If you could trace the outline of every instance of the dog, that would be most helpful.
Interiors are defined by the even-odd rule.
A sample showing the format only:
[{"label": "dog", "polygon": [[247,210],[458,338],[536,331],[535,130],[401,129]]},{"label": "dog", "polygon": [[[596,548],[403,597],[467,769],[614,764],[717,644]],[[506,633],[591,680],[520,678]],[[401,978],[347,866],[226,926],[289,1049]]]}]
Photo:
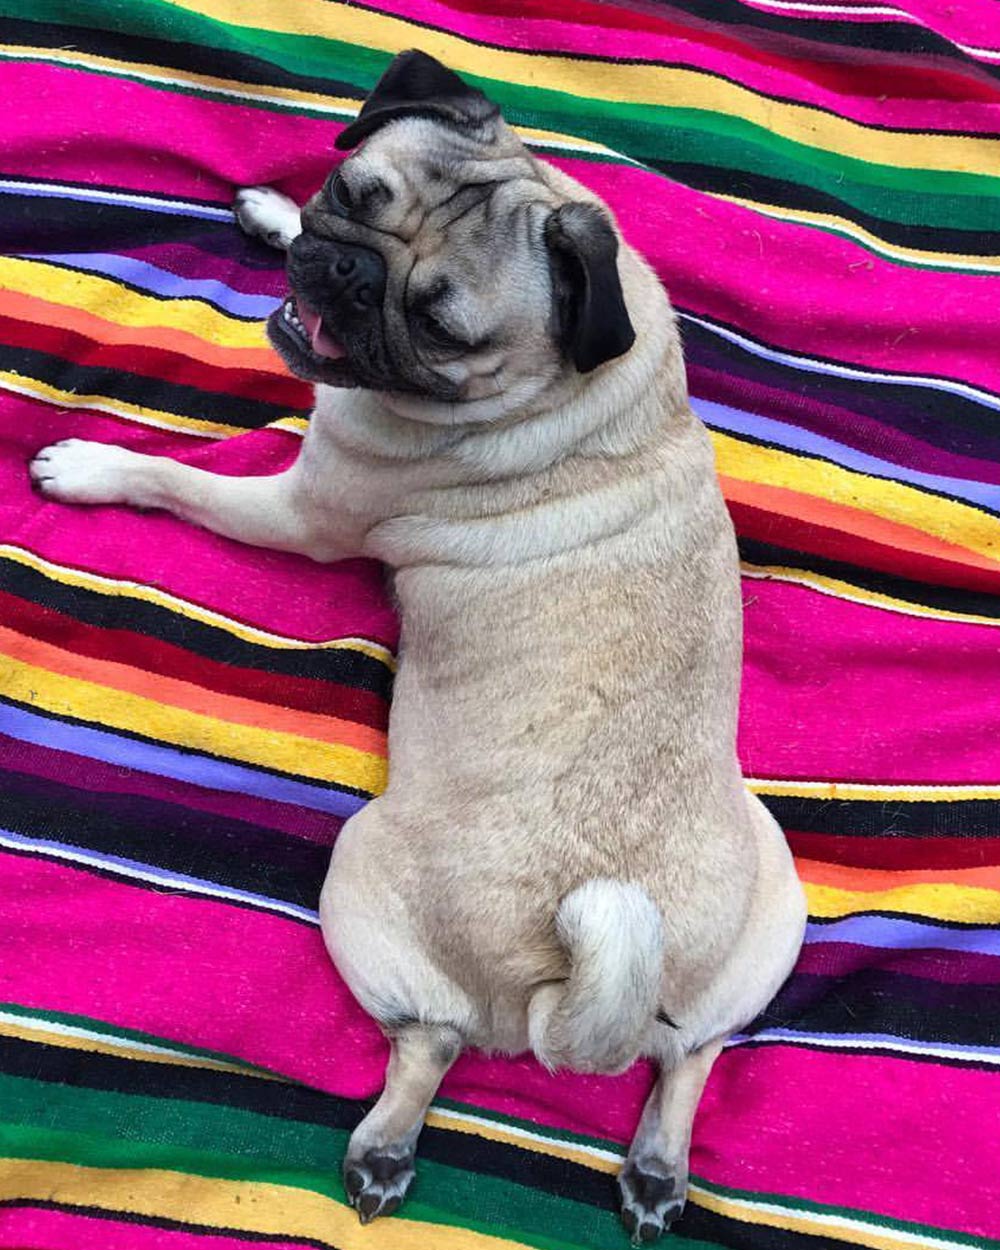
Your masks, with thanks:
[{"label": "dog", "polygon": [[292,372],[315,383],[315,407],[296,463],[278,475],[237,479],[108,445],[68,440],[39,451],[29,469],[37,489],[55,501],[161,508],[232,539],[328,561],[365,554],[389,565],[401,615],[401,655],[390,722],[388,786],[340,831],[320,900],[323,935],[338,971],[392,1043],[383,1093],[351,1137],[343,1171],[346,1194],[363,1222],[395,1211],[414,1177],[414,1145],[441,1079],[464,1047],[534,1054],[548,1068],[614,1074],[647,1055],[660,1069],[618,1180],[623,1222],[636,1243],[652,1241],[678,1217],[686,1196],[692,1119],[710,1069],[727,1038],[763,1010],[793,966],[804,934],[804,899],[781,829],[744,784],[735,749],[742,643],[738,558],[706,431],[689,408],[680,340],[666,292],[593,193],[530,153],[487,98],[425,53],[397,56],[336,145],[351,152],[303,209],[267,187],[240,191],[234,207],[243,228],[288,251],[289,296],[268,322],[269,337]]}]

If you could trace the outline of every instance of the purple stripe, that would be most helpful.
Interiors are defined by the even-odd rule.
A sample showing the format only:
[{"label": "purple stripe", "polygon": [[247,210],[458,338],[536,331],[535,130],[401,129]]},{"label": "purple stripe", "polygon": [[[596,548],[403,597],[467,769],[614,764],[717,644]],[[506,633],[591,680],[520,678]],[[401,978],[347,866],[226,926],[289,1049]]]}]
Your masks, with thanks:
[{"label": "purple stripe", "polygon": [[807,1045],[811,1042],[827,1041],[833,1044],[876,1045],[891,1051],[931,1052],[941,1050],[966,1056],[970,1059],[982,1058],[1000,1062],[1000,1048],[919,1040],[893,1035],[870,1033],[808,1033],[786,1028],[765,1028],[750,1036],[743,1034],[737,1035],[730,1039],[729,1046],[766,1039],[773,1040],[786,1040]]},{"label": "purple stripe", "polygon": [[879,971],[948,984],[1000,985],[1000,956],[966,951],[957,952],[938,949],[905,949],[897,951],[878,949],[877,953],[869,946],[830,942],[826,943],[812,943],[804,947],[797,966],[798,973],[815,976],[843,978],[857,972],[877,967]]},{"label": "purple stripe", "polygon": [[842,466],[874,477],[897,481],[946,495],[1000,512],[1000,487],[975,481],[922,472],[869,455],[803,428],[706,400],[697,400],[694,405],[698,414],[712,428],[759,439],[791,451],[820,456]]},{"label": "purple stripe", "polygon": [[281,296],[287,288],[283,258],[278,252],[250,242],[235,229],[224,227],[211,227],[195,240],[188,238],[182,241],[142,245],[117,249],[120,256],[133,258],[186,278],[195,279],[212,279],[222,282],[231,289],[245,294]]},{"label": "purple stripe", "polygon": [[15,738],[130,768],[134,768],[215,789],[244,793],[280,802],[295,804],[346,818],[364,805],[365,799],[338,790],[269,774],[209,757],[200,756],[27,712],[9,705],[0,705],[0,732]]},{"label": "purple stripe", "polygon": [[278,296],[245,294],[232,289],[217,279],[197,279],[182,277],[134,258],[100,253],[18,253],[22,256],[116,278],[130,285],[168,298],[195,299],[209,303],[226,312],[238,317],[255,320],[265,320],[281,300]]},{"label": "purple stripe", "polygon": [[838,441],[893,463],[953,477],[1000,484],[1000,440],[976,433],[978,455],[966,455],[939,446],[893,424],[894,419],[887,408],[883,419],[810,396],[782,390],[742,377],[734,388],[733,376],[690,362],[689,373],[692,392],[703,401],[726,403],[735,397],[745,406]]},{"label": "purple stripe", "polygon": [[331,845],[341,824],[339,819],[326,813],[239,793],[210,789],[150,773],[137,771],[33,743],[0,737],[0,759],[10,772],[70,784],[81,789],[138,796],[204,813],[244,822],[252,826],[272,829],[326,846]]},{"label": "purple stripe", "polygon": [[894,950],[936,949],[960,952],[972,952],[1000,957],[1000,927],[960,929],[947,927],[900,918],[863,915],[854,915],[829,924],[810,923],[807,927],[805,939],[806,943],[838,942]]}]

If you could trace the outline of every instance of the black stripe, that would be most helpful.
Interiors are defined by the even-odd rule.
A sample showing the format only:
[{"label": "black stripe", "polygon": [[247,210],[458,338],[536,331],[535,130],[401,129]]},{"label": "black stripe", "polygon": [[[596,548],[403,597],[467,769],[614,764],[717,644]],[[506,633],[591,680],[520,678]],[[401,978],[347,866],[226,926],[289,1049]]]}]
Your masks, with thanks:
[{"label": "black stripe", "polygon": [[995,838],[1000,836],[1000,800],[908,801],[904,799],[850,800],[835,798],[810,798],[761,795],[762,800],[783,828],[798,832],[865,838]]},{"label": "black stripe", "polygon": [[52,1199],[0,1199],[0,1210],[53,1211],[86,1218],[173,1231],[180,1231],[215,1237],[229,1236],[238,1242],[250,1242],[264,1246],[269,1245],[312,1247],[316,1250],[340,1250],[335,1242],[281,1232],[272,1234],[223,1225],[206,1225],[191,1221],[181,1221],[159,1216],[146,1215],[123,1209],[110,1209],[63,1202]]},{"label": "black stripe", "polygon": [[[823,1235],[793,1232],[770,1223],[756,1224],[725,1216],[689,1202],[680,1220],[671,1226],[671,1232],[700,1246],[704,1244],[723,1246],[728,1250],[845,1250],[845,1241]],[[752,1144],[748,1144],[747,1151],[752,1153]]]},{"label": "black stripe", "polygon": [[[32,348],[0,344],[0,369],[40,381],[63,392],[91,395],[181,417],[211,421],[235,429],[257,429],[282,418],[307,415],[308,410],[256,400],[230,392],[223,394],[147,375],[98,366],[89,366]],[[235,374],[248,389],[254,386],[253,372],[240,370]],[[231,371],[227,378],[236,381]]]},{"label": "black stripe", "polygon": [[776,566],[806,570],[843,581],[862,590],[885,595],[909,604],[940,610],[1000,619],[1000,597],[980,592],[915,581],[882,573],[859,566],[785,548],[741,536],[739,543],[741,558],[751,565]]},{"label": "black stripe", "polygon": [[[844,409],[891,427],[959,456],[1000,461],[1000,436],[996,410],[947,390],[913,384],[904,379],[889,383],[861,378],[844,378],[762,358],[749,349],[685,317],[679,322],[688,366],[703,369],[721,377],[733,403],[738,403],[738,382],[741,377],[777,389],[792,399],[797,395]],[[726,326],[746,338],[750,338],[742,329]],[[697,396],[697,379],[692,388]]]},{"label": "black stripe", "polygon": [[68,586],[16,561],[0,559],[0,590],[104,629],[120,629],[153,637],[229,666],[303,678],[368,691],[389,702],[393,675],[387,663],[354,649],[274,647],[243,640],[223,628],[199,621],[166,607],[127,595],[109,595],[77,586]]},{"label": "black stripe", "polygon": [[17,700],[0,691],[0,706],[8,706],[46,719],[108,734],[117,738],[124,738],[171,751],[178,755],[209,759],[258,774],[286,779],[320,790],[333,791],[367,799],[373,797],[370,792],[344,783],[336,783],[302,774],[290,773],[260,764],[218,755],[208,750],[195,748],[187,744],[179,744],[118,727],[110,727],[101,722],[96,722],[64,713],[53,713],[30,701]]},{"label": "black stripe", "polygon": [[894,1049],[892,1039],[881,1045],[869,1044],[846,1044],[832,1044],[827,1041],[820,1042],[811,1038],[809,1034],[804,1034],[800,1037],[782,1037],[779,1041],[753,1040],[742,1042],[738,1048],[756,1051],[779,1047],[789,1047],[821,1054],[832,1054],[849,1058],[889,1058],[902,1062],[909,1062],[963,1069],[973,1069],[997,1075],[998,1064],[971,1054],[964,1055],[959,1052],[946,1056],[913,1050],[903,1050],[903,1039],[899,1040],[900,1049]]},{"label": "black stripe", "polygon": [[[360,1121],[370,1105],[297,1085],[209,1069],[147,1062],[0,1036],[0,1069],[10,1075],[72,1086],[152,1097],[192,1100],[243,1109],[257,1114],[328,1127],[332,1132],[349,1133]],[[604,1209],[613,1209],[616,1201],[613,1178],[580,1164],[507,1143],[445,1129],[426,1127],[421,1134],[418,1158],[422,1158],[468,1172],[483,1174]]]},{"label": "black stripe", "polygon": [[[898,246],[938,253],[952,252],[971,256],[994,257],[1000,252],[1000,230],[982,231],[905,223],[872,215],[857,207],[849,201],[805,184],[767,176],[751,170],[662,159],[647,159],[645,163],[674,180],[701,191],[745,198],[761,204],[836,215],[862,227],[878,238]],[[936,210],[946,214],[949,204],[954,203],[956,210],[965,206],[968,197],[936,197]]]},{"label": "black stripe", "polygon": [[[343,97],[363,100],[368,91],[356,84],[329,77],[320,78],[289,71],[275,63],[220,45],[201,45],[104,29],[26,20],[1,19],[2,42],[29,47],[61,49],[70,46],[76,51],[137,64],[146,64],[193,73],[212,78],[295,89],[329,97]],[[193,83],[192,89],[213,90]]]},{"label": "black stripe", "polygon": [[956,984],[940,982],[871,967],[860,969],[845,976],[821,976],[795,972],[766,1011],[748,1031],[775,1025],[807,1032],[850,1035],[872,1033],[909,1038],[919,1041],[1000,1047],[1000,984]]},{"label": "black stripe", "polygon": [[[315,910],[330,854],[330,848],[250,823],[128,793],[101,793],[14,772],[0,772],[0,829],[131,860]],[[331,815],[331,842],[334,821]]]},{"label": "black stripe", "polygon": [[986,75],[996,71],[963,53],[945,37],[926,27],[898,21],[841,22],[818,16],[814,19],[785,16],[756,9],[737,0],[670,0],[669,7],[689,13],[716,27],[723,25],[736,27],[738,33],[748,27],[789,35],[799,41],[899,54],[925,54],[937,57],[945,57],[966,67],[971,65]]}]

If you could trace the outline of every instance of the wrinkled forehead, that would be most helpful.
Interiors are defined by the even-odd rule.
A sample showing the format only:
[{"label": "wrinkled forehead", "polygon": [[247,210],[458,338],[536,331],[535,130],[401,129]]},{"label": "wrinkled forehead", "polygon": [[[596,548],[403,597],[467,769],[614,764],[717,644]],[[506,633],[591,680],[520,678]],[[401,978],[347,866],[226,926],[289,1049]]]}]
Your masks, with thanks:
[{"label": "wrinkled forehead", "polygon": [[451,201],[459,210],[489,194],[509,204],[547,192],[537,164],[517,138],[502,124],[473,136],[431,119],[417,117],[396,120],[373,133],[344,163],[343,172],[358,191],[381,184],[401,216],[405,213],[411,230],[417,227],[418,220]]}]

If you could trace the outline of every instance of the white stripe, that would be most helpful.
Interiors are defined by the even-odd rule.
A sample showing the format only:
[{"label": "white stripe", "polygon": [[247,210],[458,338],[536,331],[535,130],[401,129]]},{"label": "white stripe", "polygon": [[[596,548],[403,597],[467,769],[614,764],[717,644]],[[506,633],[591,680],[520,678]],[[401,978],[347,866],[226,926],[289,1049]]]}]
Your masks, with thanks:
[{"label": "white stripe", "polygon": [[956,394],[1000,412],[1000,397],[958,382],[915,375],[882,373],[854,367],[826,362],[764,346],[728,328],[689,313],[678,312],[678,317],[691,322],[738,345],[755,355],[808,372],[900,386],[909,385]]},{"label": "white stripe", "polygon": [[107,400],[93,396],[80,396],[66,391],[55,397],[40,389],[35,389],[3,379],[0,383],[0,390],[4,390],[61,408],[72,408],[76,407],[107,414],[126,421],[138,423],[176,433],[216,440],[231,436],[226,431],[214,432],[184,426],[178,421],[159,420],[153,416],[120,408]]},{"label": "white stripe", "polygon": [[171,873],[167,870],[158,871],[153,867],[111,859],[73,847],[44,840],[7,838],[0,831],[0,845],[16,851],[30,850],[41,856],[101,869],[114,874],[160,886],[173,893],[189,893],[252,905],[269,912],[275,912],[319,925],[318,912],[279,900],[247,892],[230,889],[214,883]]},{"label": "white stripe", "polygon": [[435,1103],[431,1108],[437,1115],[457,1123],[466,1123],[494,1129],[526,1141],[555,1145],[613,1163],[620,1162],[624,1159],[624,1152],[619,1152],[569,1140],[552,1135],[543,1135],[503,1121],[497,1121],[439,1106]]},{"label": "white stripe", "polygon": [[187,1059],[197,1058],[213,1065],[223,1064],[222,1060],[208,1059],[169,1047],[147,1043],[97,1031],[50,1021],[39,1017],[18,1015],[10,1012],[0,1011],[0,1024],[9,1024],[78,1039],[95,1041],[118,1047],[125,1047],[147,1053]]},{"label": "white stripe", "polygon": [[200,214],[216,220],[233,222],[232,209],[214,207],[189,201],[107,190],[74,184],[32,182],[0,178],[0,191],[15,193],[28,191],[50,196],[80,199],[147,209],[164,209],[168,211]]},{"label": "white stripe", "polygon": [[879,1224],[826,1212],[815,1212],[792,1205],[784,1206],[779,1204],[715,1194],[712,1190],[692,1182],[689,1188],[690,1193],[699,1197],[713,1199],[740,1208],[772,1216],[779,1220],[787,1220],[790,1216],[821,1229],[825,1227],[840,1228],[863,1234],[881,1240],[887,1238],[918,1247],[931,1247],[935,1250],[970,1250],[969,1242],[958,1242],[926,1233],[915,1233],[884,1224]]},{"label": "white stripe", "polygon": [[0,558],[12,558],[25,557],[25,562],[32,566],[41,566],[43,572],[57,580],[60,574],[76,574],[88,583],[95,583],[104,593],[129,595],[146,598],[141,592],[155,590],[155,602],[161,603],[176,611],[191,615],[227,631],[250,636],[253,641],[276,647],[309,650],[336,649],[349,649],[360,646],[379,653],[386,661],[391,661],[392,653],[381,645],[364,638],[352,636],[330,640],[314,642],[272,633],[241,623],[164,591],[123,579],[115,579],[70,566],[55,563],[27,549],[11,544],[0,544]]},{"label": "white stripe", "polygon": [[960,50],[972,55],[990,59],[1000,60],[1000,50],[963,44],[945,33],[923,23],[912,14],[891,6],[870,6],[803,3],[799,0],[748,0],[751,7],[804,15],[808,17],[831,15],[840,16],[886,17],[928,30]]},{"label": "white stripe", "polygon": [[804,1033],[773,1033],[766,1031],[756,1035],[730,1039],[726,1044],[727,1050],[749,1045],[771,1044],[800,1046],[804,1048],[823,1048],[868,1051],[874,1050],[905,1055],[920,1055],[940,1059],[987,1063],[1000,1066],[1000,1051],[952,1047],[938,1043],[922,1044],[907,1038],[894,1039],[864,1038],[847,1035],[839,1038],[819,1037]]}]

